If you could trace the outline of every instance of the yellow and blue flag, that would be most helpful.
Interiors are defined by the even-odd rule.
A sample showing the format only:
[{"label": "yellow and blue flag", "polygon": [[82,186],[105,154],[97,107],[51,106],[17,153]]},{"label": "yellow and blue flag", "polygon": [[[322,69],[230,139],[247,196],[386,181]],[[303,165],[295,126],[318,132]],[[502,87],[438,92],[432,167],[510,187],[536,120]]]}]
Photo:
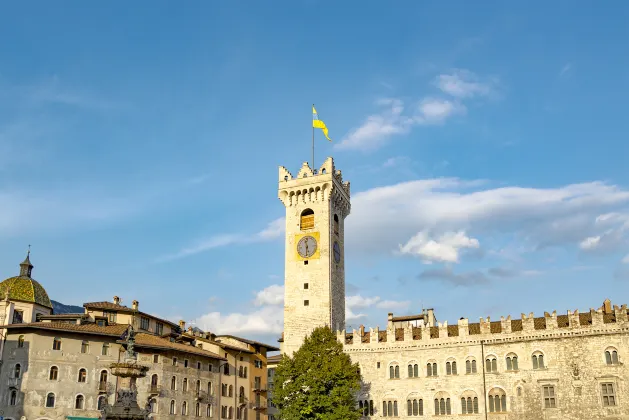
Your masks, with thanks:
[{"label": "yellow and blue flag", "polygon": [[318,117],[318,116],[317,112],[313,104],[312,110],[313,114],[313,128],[318,128],[322,129],[323,133],[328,141],[333,141],[329,138],[328,133],[328,129],[323,121],[321,121]]}]

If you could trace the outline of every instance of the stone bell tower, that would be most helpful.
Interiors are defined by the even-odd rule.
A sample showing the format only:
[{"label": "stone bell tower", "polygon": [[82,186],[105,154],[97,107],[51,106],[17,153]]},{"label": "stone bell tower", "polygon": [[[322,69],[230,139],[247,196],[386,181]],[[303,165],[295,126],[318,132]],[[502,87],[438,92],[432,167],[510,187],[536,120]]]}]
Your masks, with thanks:
[{"label": "stone bell tower", "polygon": [[279,166],[279,181],[278,196],[286,208],[284,330],[282,352],[291,356],[301,345],[305,337],[316,327],[327,325],[335,331],[345,329],[345,285],[344,262],[344,221],[350,212],[350,182],[343,182],[341,171],[335,169],[333,160],[330,156],[318,170],[313,170],[306,161],[295,178],[284,166]]}]

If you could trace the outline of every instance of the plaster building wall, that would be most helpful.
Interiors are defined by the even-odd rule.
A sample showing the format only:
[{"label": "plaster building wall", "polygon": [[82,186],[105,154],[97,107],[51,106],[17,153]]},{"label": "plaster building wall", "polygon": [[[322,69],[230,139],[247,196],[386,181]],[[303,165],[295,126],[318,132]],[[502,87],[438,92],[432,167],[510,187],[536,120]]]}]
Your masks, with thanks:
[{"label": "plaster building wall", "polygon": [[[365,385],[357,399],[361,402],[374,401],[374,418],[384,417],[382,402],[397,402],[397,418],[416,418],[407,411],[407,400],[423,400],[423,416],[436,416],[434,399],[450,398],[451,417],[463,414],[470,418],[485,419],[485,411],[490,412],[489,396],[504,395],[506,399],[506,411],[489,413],[491,419],[508,420],[514,419],[523,420],[556,419],[587,420],[603,418],[616,419],[629,419],[629,368],[624,363],[629,347],[629,325],[626,305],[612,310],[607,306],[595,311],[558,316],[547,314],[543,317],[523,316],[521,320],[503,320],[491,323],[489,319],[470,325],[465,318],[452,327],[444,323],[434,328],[389,328],[385,330],[355,331],[351,334],[339,333],[339,339],[344,341],[344,350],[360,367]],[[554,386],[556,408],[545,408],[544,386]],[[461,397],[477,398],[477,414],[464,413]],[[614,405],[606,406],[603,392],[603,384],[613,384]],[[466,361],[476,360],[476,373],[466,373]],[[617,352],[618,363],[608,364],[606,352]],[[544,368],[534,366],[533,356],[544,355]],[[496,372],[487,372],[487,359],[495,361]],[[437,374],[428,376],[427,364],[436,364]],[[452,362],[456,362],[457,373],[452,375]],[[415,377],[414,364],[418,364],[418,377]],[[517,369],[513,363],[514,355],[517,359]],[[414,368],[409,376],[409,364]]]}]

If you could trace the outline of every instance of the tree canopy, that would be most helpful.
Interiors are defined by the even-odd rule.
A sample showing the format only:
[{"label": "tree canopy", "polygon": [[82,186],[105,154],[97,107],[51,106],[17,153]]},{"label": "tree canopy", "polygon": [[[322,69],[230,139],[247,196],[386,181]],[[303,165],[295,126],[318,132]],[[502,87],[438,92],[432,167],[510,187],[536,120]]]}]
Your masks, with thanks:
[{"label": "tree canopy", "polygon": [[361,378],[358,364],[352,364],[350,357],[344,353],[342,344],[338,342],[334,333],[327,327],[318,327],[306,338],[300,349],[290,357],[284,355],[276,370],[274,382],[273,401],[279,411],[279,419],[284,420],[309,419],[326,420],[356,420],[361,418],[361,411],[357,408],[355,395],[360,389]]}]

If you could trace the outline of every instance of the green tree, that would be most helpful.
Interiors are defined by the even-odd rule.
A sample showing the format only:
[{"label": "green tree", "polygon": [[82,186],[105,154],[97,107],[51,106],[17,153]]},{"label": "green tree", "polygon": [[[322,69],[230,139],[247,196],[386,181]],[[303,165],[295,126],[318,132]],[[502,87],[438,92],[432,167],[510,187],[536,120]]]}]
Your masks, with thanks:
[{"label": "green tree", "polygon": [[343,352],[343,345],[338,342],[334,333],[327,327],[319,327],[312,332],[298,351],[291,357],[284,355],[276,370],[274,382],[273,401],[279,410],[279,418],[283,420],[311,419],[324,420],[360,420],[361,413],[356,404],[355,395],[360,388],[361,379],[358,364],[352,364],[349,356]]}]

